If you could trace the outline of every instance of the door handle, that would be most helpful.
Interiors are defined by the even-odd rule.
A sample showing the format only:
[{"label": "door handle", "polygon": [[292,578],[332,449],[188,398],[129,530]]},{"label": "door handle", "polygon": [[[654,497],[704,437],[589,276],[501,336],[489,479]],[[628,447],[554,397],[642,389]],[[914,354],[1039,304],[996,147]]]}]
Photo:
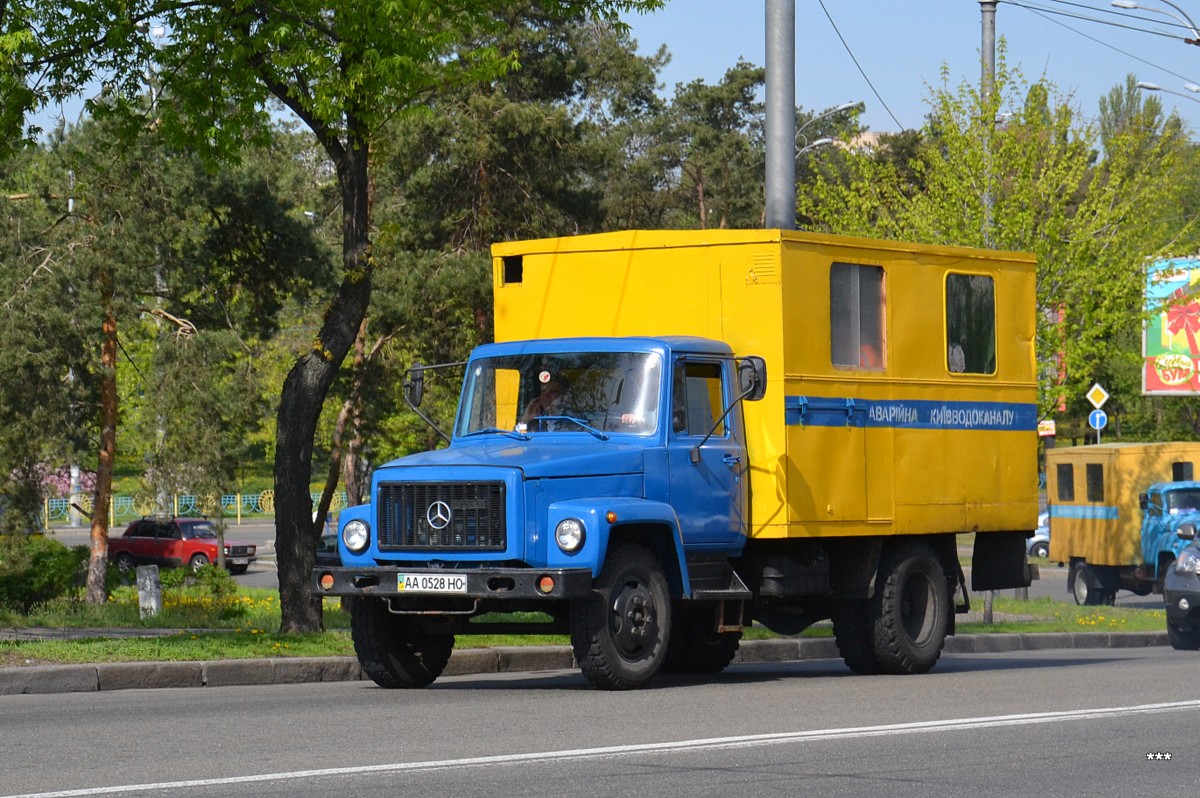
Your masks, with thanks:
[{"label": "door handle", "polygon": [[729,454],[725,454],[722,458],[723,463],[728,466],[732,466],[740,463],[741,459],[740,455]]}]

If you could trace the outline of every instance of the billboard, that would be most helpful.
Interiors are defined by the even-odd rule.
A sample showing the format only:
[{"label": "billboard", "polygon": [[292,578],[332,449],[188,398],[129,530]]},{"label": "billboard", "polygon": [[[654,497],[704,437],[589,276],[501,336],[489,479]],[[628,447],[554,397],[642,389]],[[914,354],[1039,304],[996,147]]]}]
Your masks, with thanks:
[{"label": "billboard", "polygon": [[1200,258],[1174,258],[1155,262],[1148,271],[1146,298],[1147,319],[1143,325],[1143,345],[1142,394],[1147,395],[1200,395],[1200,272]]}]

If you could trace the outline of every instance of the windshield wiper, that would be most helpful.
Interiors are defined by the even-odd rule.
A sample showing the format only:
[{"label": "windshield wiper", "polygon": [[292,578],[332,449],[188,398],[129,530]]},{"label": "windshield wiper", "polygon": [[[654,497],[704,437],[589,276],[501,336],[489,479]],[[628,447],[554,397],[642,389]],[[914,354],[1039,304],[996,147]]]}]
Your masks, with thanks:
[{"label": "windshield wiper", "polygon": [[485,434],[501,434],[513,438],[517,440],[526,441],[530,440],[529,436],[512,430],[507,430],[496,427],[486,427],[466,433],[463,437],[468,437]]},{"label": "windshield wiper", "polygon": [[536,416],[532,421],[567,421],[572,422],[601,440],[608,440],[608,436],[596,428],[590,425],[584,420],[579,418],[568,416]]}]

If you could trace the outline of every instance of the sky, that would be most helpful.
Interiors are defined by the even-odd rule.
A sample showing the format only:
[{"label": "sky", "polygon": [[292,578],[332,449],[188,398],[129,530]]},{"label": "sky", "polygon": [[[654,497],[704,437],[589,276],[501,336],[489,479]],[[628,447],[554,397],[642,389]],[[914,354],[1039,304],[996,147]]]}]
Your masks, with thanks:
[{"label": "sky", "polygon": [[[807,111],[822,111],[850,101],[866,103],[860,121],[877,133],[921,126],[932,87],[940,86],[942,66],[947,67],[952,90],[965,81],[978,86],[981,74],[982,15],[978,0],[796,0],[796,103]],[[1200,47],[1184,43],[1183,38],[1200,38],[1185,28],[1179,17],[1200,21],[1200,0],[1173,0],[1174,5],[1158,0],[1145,0],[1137,11],[1115,9],[1105,0],[999,0],[995,16],[997,40],[1006,40],[1008,67],[1017,66],[1028,82],[1046,76],[1089,121],[1097,119],[1100,99],[1132,73],[1137,79],[1186,96],[1156,91],[1167,112],[1175,108],[1191,130],[1193,140],[1200,140],[1200,95],[1186,91],[1185,83],[1200,84]],[[649,54],[665,43],[673,60],[662,72],[663,90],[669,97],[676,84],[701,79],[712,85],[741,58],[765,66],[765,0],[667,0],[664,8],[652,14],[625,16],[642,54]]]},{"label": "sky", "polygon": [[[848,102],[864,102],[865,110],[860,119],[871,131],[890,132],[922,125],[931,87],[940,85],[943,65],[949,69],[950,86],[955,89],[965,80],[977,86],[981,72],[981,12],[978,0],[796,0],[796,103],[807,111],[821,111]],[[1200,140],[1200,95],[1185,91],[1185,83],[1200,84],[1200,46],[1187,45],[1182,39],[1194,36],[1181,25],[1180,16],[1200,21],[1200,0],[1144,0],[1143,10],[1125,11],[1113,8],[1106,0],[998,0],[995,34],[1006,41],[1008,65],[1017,66],[1029,82],[1045,76],[1090,120],[1098,115],[1099,99],[1132,74],[1167,91],[1156,92],[1167,110],[1176,109],[1192,131],[1192,140]],[[765,0],[667,0],[663,9],[651,14],[626,14],[641,53],[650,54],[665,44],[673,57],[662,73],[663,93],[670,96],[676,84],[699,79],[714,85],[740,58],[765,67]],[[80,101],[63,108],[68,122],[78,121]],[[53,128],[51,112],[36,118],[45,129]]]}]

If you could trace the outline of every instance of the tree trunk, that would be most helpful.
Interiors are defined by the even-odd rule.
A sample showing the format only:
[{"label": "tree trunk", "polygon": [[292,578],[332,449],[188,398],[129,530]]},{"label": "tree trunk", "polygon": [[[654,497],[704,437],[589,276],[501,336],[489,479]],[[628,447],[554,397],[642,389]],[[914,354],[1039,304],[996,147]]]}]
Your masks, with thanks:
[{"label": "tree trunk", "polygon": [[343,202],[343,278],[312,349],[298,360],[289,373],[282,389],[277,418],[275,471],[276,519],[276,547],[281,609],[281,632],[310,632],[322,629],[321,601],[310,594],[309,586],[321,524],[314,523],[310,491],[313,443],[321,409],[334,378],[355,339],[369,303],[373,270],[369,236],[369,212],[368,153],[365,136],[359,135],[336,163]]},{"label": "tree trunk", "polygon": [[105,271],[100,280],[100,299],[103,312],[102,333],[100,401],[101,418],[99,447],[90,538],[90,555],[87,577],[86,602],[95,605],[103,604],[107,598],[106,582],[108,543],[108,520],[110,512],[115,454],[118,399],[117,394],[116,365],[118,344],[117,323],[113,306],[114,296],[114,279],[111,272]]},{"label": "tree trunk", "polygon": [[362,466],[363,446],[362,425],[363,415],[362,387],[364,382],[367,360],[365,352],[365,341],[368,320],[364,319],[354,346],[354,357],[350,392],[348,402],[349,443],[344,452],[342,467],[348,507],[363,503],[368,486],[364,485],[364,470]]}]

